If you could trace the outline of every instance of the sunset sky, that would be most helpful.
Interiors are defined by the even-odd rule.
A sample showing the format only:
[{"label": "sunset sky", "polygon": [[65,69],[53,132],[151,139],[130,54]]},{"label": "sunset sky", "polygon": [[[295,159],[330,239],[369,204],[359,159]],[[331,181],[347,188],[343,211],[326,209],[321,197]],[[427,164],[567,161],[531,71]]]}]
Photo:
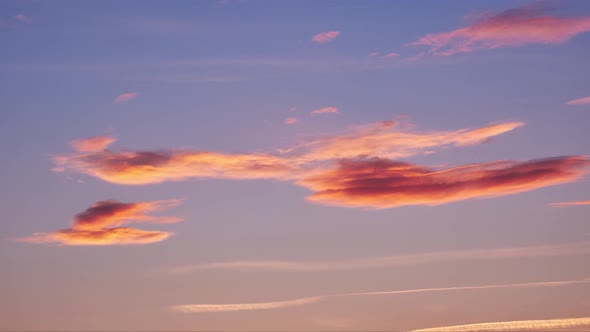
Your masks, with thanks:
[{"label": "sunset sky", "polygon": [[590,330],[590,0],[531,1],[389,1],[282,1],[240,0],[198,1],[0,1],[0,152],[0,331],[437,331]]}]

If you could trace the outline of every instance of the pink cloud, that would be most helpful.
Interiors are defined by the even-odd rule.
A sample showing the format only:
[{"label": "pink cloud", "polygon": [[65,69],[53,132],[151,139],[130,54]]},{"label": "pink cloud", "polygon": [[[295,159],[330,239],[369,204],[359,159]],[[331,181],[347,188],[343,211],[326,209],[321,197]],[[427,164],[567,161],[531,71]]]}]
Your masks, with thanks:
[{"label": "pink cloud", "polygon": [[317,109],[310,112],[311,116],[315,116],[323,114],[335,114],[339,113],[339,112],[338,108],[334,107],[322,107],[324,108]]},{"label": "pink cloud", "polygon": [[112,137],[102,136],[96,136],[91,138],[81,139],[76,139],[70,142],[70,144],[76,151],[83,152],[97,152],[105,150],[109,145],[113,143],[116,139]]},{"label": "pink cloud", "polygon": [[22,14],[19,14],[14,17],[17,21],[24,23],[30,23],[33,21],[30,18]]},{"label": "pink cloud", "polygon": [[562,43],[581,33],[590,31],[590,17],[557,17],[548,15],[545,9],[533,5],[524,7],[509,9],[494,15],[485,15],[466,27],[446,32],[429,34],[410,44],[416,46],[420,45],[429,47],[429,53],[436,55],[443,55],[448,56],[460,53],[467,53],[479,50],[494,49],[504,47],[513,47],[531,44],[557,44]]},{"label": "pink cloud", "polygon": [[332,41],[340,35],[340,31],[325,31],[327,32],[322,32],[317,34],[312,37],[312,41],[316,43],[328,43]]},{"label": "pink cloud", "polygon": [[570,105],[574,106],[579,105],[583,105],[590,104],[590,96],[582,98],[581,98],[569,101],[568,103],[567,101],[567,105]]},{"label": "pink cloud", "polygon": [[284,120],[284,124],[289,125],[295,124],[299,122],[298,121],[296,118],[293,117],[289,117]]},{"label": "pink cloud", "polygon": [[587,201],[576,201],[562,202],[552,203],[549,205],[556,207],[566,207],[583,206],[590,205],[590,200],[585,200]]},{"label": "pink cloud", "polygon": [[125,93],[116,97],[113,102],[116,103],[121,103],[130,101],[138,97],[138,93]]}]

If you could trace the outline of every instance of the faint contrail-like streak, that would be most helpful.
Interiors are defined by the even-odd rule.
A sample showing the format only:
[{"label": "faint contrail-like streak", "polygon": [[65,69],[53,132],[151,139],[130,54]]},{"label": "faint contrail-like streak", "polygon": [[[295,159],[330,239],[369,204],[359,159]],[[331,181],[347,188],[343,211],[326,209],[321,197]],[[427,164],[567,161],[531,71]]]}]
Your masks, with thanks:
[{"label": "faint contrail-like streak", "polygon": [[527,331],[570,328],[590,326],[590,317],[584,317],[582,318],[556,319],[540,320],[507,321],[501,322],[492,322],[440,327],[413,330],[409,332],[465,332],[488,331]]},{"label": "faint contrail-like streak", "polygon": [[273,309],[305,305],[333,298],[340,297],[383,295],[405,294],[448,291],[474,290],[508,288],[545,287],[552,287],[586,283],[590,283],[590,278],[579,280],[549,281],[523,283],[499,284],[472,286],[446,287],[386,291],[364,292],[337,294],[309,297],[283,301],[252,303],[230,304],[198,304],[176,305],[171,308],[176,311],[187,313],[224,312],[251,310],[256,310]]}]

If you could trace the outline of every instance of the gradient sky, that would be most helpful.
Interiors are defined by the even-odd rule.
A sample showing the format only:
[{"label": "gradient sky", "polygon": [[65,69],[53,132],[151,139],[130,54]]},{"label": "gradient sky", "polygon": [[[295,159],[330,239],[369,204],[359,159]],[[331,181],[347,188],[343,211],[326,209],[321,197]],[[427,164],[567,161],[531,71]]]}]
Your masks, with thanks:
[{"label": "gradient sky", "polygon": [[0,1],[0,150],[3,156],[0,166],[0,330],[108,331],[283,330],[314,331],[407,330],[455,331],[498,330],[590,330],[590,194],[589,187],[590,93],[590,2],[586,1],[180,1]]}]

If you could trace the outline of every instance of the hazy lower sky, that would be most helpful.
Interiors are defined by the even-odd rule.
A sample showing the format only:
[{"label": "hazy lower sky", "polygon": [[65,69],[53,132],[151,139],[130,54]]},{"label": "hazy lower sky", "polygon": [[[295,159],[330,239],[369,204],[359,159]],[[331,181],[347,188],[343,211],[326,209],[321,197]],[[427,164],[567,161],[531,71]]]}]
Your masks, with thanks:
[{"label": "hazy lower sky", "polygon": [[50,1],[0,1],[0,150],[3,156],[0,166],[0,331],[378,331],[586,330],[590,329],[590,176],[590,83],[590,1],[538,1]]}]

